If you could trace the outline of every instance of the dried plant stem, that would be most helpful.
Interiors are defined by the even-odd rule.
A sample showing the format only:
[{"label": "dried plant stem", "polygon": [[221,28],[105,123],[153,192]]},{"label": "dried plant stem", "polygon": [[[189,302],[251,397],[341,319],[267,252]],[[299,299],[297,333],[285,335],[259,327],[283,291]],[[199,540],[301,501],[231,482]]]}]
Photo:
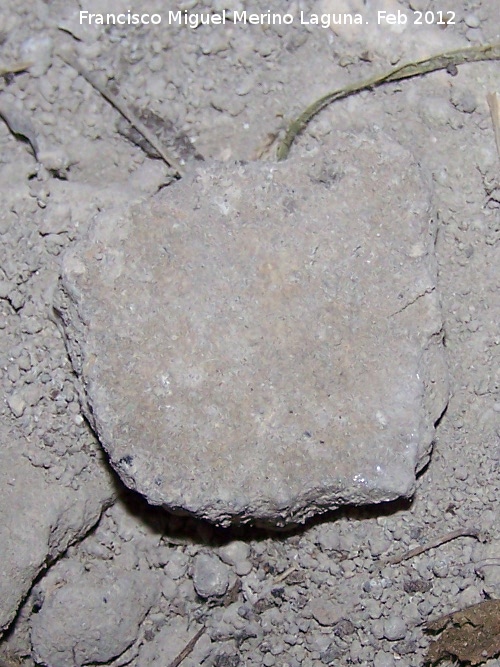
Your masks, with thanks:
[{"label": "dried plant stem", "polygon": [[28,70],[34,63],[31,61],[24,61],[20,62],[14,63],[8,65],[0,63],[0,76],[4,76],[10,74],[14,74],[22,72]]},{"label": "dried plant stem", "polygon": [[397,564],[421,554],[433,548],[435,548],[460,537],[472,537],[479,540],[479,532],[476,528],[470,527],[472,528],[461,528],[438,537],[428,542],[423,545],[410,550],[402,554],[391,557],[386,560],[384,564]]},{"label": "dried plant stem", "polygon": [[494,92],[487,95],[487,99],[490,109],[495,137],[496,144],[499,157],[500,157],[500,93]]},{"label": "dried plant stem", "polygon": [[175,170],[177,177],[183,177],[184,171],[178,161],[167,153],[161,143],[156,137],[128,107],[122,99],[105,88],[77,59],[74,55],[66,51],[60,51],[59,55],[64,62],[72,67],[114,107],[154,148],[168,166]]},{"label": "dried plant stem", "polygon": [[500,60],[500,42],[495,44],[483,45],[453,51],[432,56],[429,58],[401,65],[381,75],[377,75],[329,93],[307,107],[303,113],[291,123],[284,138],[278,147],[277,158],[280,162],[286,158],[295,139],[305,128],[312,118],[331,103],[362,91],[375,88],[383,84],[417,76],[467,63],[492,60]]},{"label": "dried plant stem", "polygon": [[167,667],[178,667],[182,662],[192,651],[197,642],[204,633],[206,628],[202,627],[192,638],[186,645],[173,661],[171,661]]}]

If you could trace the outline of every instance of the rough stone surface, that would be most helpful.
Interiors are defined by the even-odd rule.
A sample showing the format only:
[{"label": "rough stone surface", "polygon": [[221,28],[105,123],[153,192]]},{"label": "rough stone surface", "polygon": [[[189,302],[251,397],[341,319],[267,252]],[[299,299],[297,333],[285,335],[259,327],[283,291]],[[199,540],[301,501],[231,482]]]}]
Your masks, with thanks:
[{"label": "rough stone surface", "polygon": [[13,619],[20,604],[30,590],[32,583],[46,564],[61,554],[72,543],[82,538],[98,520],[104,507],[112,501],[114,494],[108,476],[94,466],[78,488],[56,486],[47,479],[43,468],[33,466],[23,450],[24,442],[4,425],[0,428],[2,443],[0,450],[0,487],[2,491],[0,502],[0,561],[1,565],[0,588],[0,631],[5,630]]},{"label": "rough stone surface", "polygon": [[87,413],[118,474],[128,486],[144,494],[151,503],[221,523],[262,520],[277,524],[300,520],[343,504],[387,501],[414,493],[415,473],[428,461],[435,426],[448,398],[441,335],[441,317],[435,289],[434,226],[431,221],[431,193],[410,153],[383,135],[336,135],[335,144],[307,157],[282,163],[206,164],[144,204],[98,217],[87,238],[65,255],[56,307],[63,321],[74,368],[82,380]]},{"label": "rough stone surface", "polygon": [[140,625],[159,594],[155,576],[146,569],[127,571],[114,567],[99,566],[87,571],[70,561],[53,568],[49,576],[45,577],[37,593],[42,608],[32,617],[31,640],[37,662],[50,667],[79,667],[86,664],[107,662],[120,655],[134,642]]},{"label": "rough stone surface", "polygon": [[[30,621],[40,612],[36,590],[55,565],[77,559],[88,572],[99,562],[106,571],[114,570],[118,556],[156,572],[161,595],[140,626],[135,643],[108,666],[166,667],[202,627],[205,631],[180,667],[258,667],[270,663],[300,667],[353,664],[380,667],[422,667],[430,640],[422,630],[429,621],[500,594],[498,570],[490,555],[500,549],[499,417],[500,413],[500,169],[485,92],[498,90],[498,68],[489,62],[458,66],[458,77],[442,71],[389,85],[335,102],[313,120],[291,148],[297,158],[328,143],[339,129],[357,133],[377,127],[408,147],[433,179],[433,202],[439,214],[436,250],[452,399],[436,430],[436,452],[424,474],[419,474],[413,501],[392,512],[383,507],[337,512],[285,537],[247,528],[233,534],[250,546],[245,573],[237,570],[245,562],[229,564],[241,587],[231,584],[223,598],[199,599],[192,584],[193,559],[201,552],[222,554],[220,546],[233,537],[204,523],[150,507],[116,483],[120,498],[80,543],[44,559],[48,539],[66,524],[65,514],[54,512],[50,531],[38,531],[61,488],[78,492],[68,498],[94,501],[96,486],[83,483],[107,463],[82,419],[64,345],[48,320],[62,253],[85,232],[95,213],[124,203],[153,194],[171,180],[166,166],[114,131],[119,114],[80,76],[57,56],[72,33],[81,64],[134,108],[149,109],[195,140],[197,149],[209,159],[272,159],[276,146],[268,143],[290,120],[326,91],[381,73],[385,63],[413,61],[440,52],[498,40],[500,21],[497,0],[482,0],[478,11],[466,0],[448,6],[457,11],[456,25],[438,25],[374,26],[370,16],[375,3],[346,0],[332,11],[361,11],[367,24],[345,28],[350,41],[322,26],[303,25],[289,0],[252,3],[252,11],[295,12],[294,25],[205,25],[196,30],[180,25],[146,26],[80,26],[75,3],[2,0],[0,32],[7,39],[0,50],[0,69],[20,62],[25,41],[40,34],[53,40],[51,68],[36,78],[31,71],[0,77],[0,100],[34,131],[40,148],[37,161],[28,144],[0,120],[0,362],[0,441],[5,453],[2,466],[11,461],[10,477],[2,478],[1,522],[10,528],[1,537],[2,560],[9,539],[10,570],[5,571],[0,608],[11,605],[9,581],[21,553],[42,553],[42,570],[0,642],[0,665],[34,667]],[[379,565],[437,537],[471,525],[478,527],[485,542],[466,537],[453,540],[403,565]],[[320,597],[348,605],[343,618],[333,626],[320,626],[311,613],[310,602]],[[428,0],[382,0],[382,9],[443,9]],[[392,641],[384,637],[384,621],[395,616],[406,621],[405,639]],[[38,475],[46,487],[25,521],[25,499]],[[469,93],[477,100],[477,110],[466,114],[454,102]],[[461,19],[473,10],[480,16],[480,28],[469,29]],[[151,2],[136,0],[133,12],[152,12]],[[64,634],[52,633],[53,650],[69,641]],[[128,521],[116,521],[118,505],[127,508]],[[228,0],[223,7],[241,10],[241,0]],[[132,596],[122,613],[135,612]],[[15,478],[17,496],[6,495]],[[483,667],[500,667],[498,659],[491,659]]]}]

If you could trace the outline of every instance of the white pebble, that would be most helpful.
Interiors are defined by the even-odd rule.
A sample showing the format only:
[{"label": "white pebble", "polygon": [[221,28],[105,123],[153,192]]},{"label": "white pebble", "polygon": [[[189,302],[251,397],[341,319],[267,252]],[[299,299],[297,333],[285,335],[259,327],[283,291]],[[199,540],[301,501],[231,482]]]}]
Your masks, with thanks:
[{"label": "white pebble", "polygon": [[51,38],[45,35],[34,35],[23,42],[20,49],[21,59],[34,63],[30,68],[30,74],[35,77],[43,76],[48,70],[51,64],[52,56],[53,42]]},{"label": "white pebble", "polygon": [[479,17],[475,14],[470,13],[472,14],[468,14],[464,17],[464,21],[466,25],[470,28],[479,28],[481,23]]}]

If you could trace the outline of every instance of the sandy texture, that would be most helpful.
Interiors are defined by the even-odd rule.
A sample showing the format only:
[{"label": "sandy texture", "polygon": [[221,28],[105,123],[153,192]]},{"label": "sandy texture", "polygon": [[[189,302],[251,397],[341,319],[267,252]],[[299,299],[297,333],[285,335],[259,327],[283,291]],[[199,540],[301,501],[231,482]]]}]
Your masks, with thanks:
[{"label": "sandy texture", "polygon": [[[429,641],[422,628],[431,619],[500,595],[498,553],[499,536],[500,200],[499,160],[486,95],[498,90],[498,63],[477,63],[390,85],[341,101],[322,111],[292,148],[291,161],[319,154],[340,133],[384,132],[409,151],[432,180],[437,269],[435,296],[440,300],[451,393],[448,409],[438,424],[432,458],[417,478],[412,502],[333,512],[285,536],[251,529],[217,530],[202,521],[172,516],[160,508],[152,508],[113,475],[103,450],[82,414],[74,372],[51,311],[63,251],[85,236],[94,216],[149,200],[160,189],[169,190],[173,172],[123,135],[118,113],[56,53],[66,44],[75,49],[88,70],[133,107],[165,120],[162,135],[180,160],[190,144],[209,161],[274,161],[276,142],[290,120],[321,95],[404,62],[448,49],[499,41],[498,0],[476,2],[444,0],[361,0],[323,1],[307,8],[284,0],[256,1],[248,11],[294,13],[292,25],[200,25],[167,24],[164,2],[138,0],[133,8],[119,0],[89,0],[80,4],[90,12],[160,12],[161,25],[91,25],[79,22],[78,7],[69,1],[4,0],[0,12],[0,72],[0,100],[0,188],[0,381],[4,398],[0,408],[2,463],[1,615],[9,627],[0,644],[0,660],[9,666],[35,667],[31,630],[53,664],[56,647],[79,643],[98,657],[109,656],[109,634],[84,633],[106,604],[98,596],[74,598],[79,584],[95,590],[104,579],[122,587],[130,572],[153,576],[156,596],[148,610],[149,582],[124,605],[120,596],[109,597],[109,616],[130,629],[132,643],[108,665],[167,666],[201,629],[202,633],[181,667],[259,666],[318,667],[331,664],[421,667]],[[368,22],[379,11],[403,11],[409,18],[406,24],[323,27],[299,22],[301,12],[361,12]],[[401,563],[387,564],[387,558],[472,523],[484,541],[463,536]],[[65,600],[51,626],[36,621],[41,612],[50,618],[58,600]],[[74,576],[52,586],[50,575],[55,566]],[[416,11],[435,12],[430,24],[415,25]],[[243,10],[242,2],[213,3],[211,9]],[[454,21],[437,25],[438,12],[454,12]],[[189,0],[181,6],[192,13],[209,9]],[[77,602],[82,623],[76,632],[71,606]],[[486,661],[486,667],[497,667],[499,658]],[[130,611],[137,599],[140,614]]]},{"label": "sandy texture", "polygon": [[415,474],[428,460],[436,422],[444,410],[448,398],[439,304],[435,289],[435,226],[432,222],[431,192],[409,152],[385,136],[337,135],[336,141],[307,159],[247,165],[207,163],[142,206],[98,217],[88,237],[63,258],[62,293],[56,295],[56,308],[64,323],[76,372],[82,375],[89,416],[117,472],[128,486],[144,494],[151,503],[175,510],[184,510],[222,525],[259,519],[278,525],[301,520],[344,504],[365,504],[391,500],[414,493]]}]

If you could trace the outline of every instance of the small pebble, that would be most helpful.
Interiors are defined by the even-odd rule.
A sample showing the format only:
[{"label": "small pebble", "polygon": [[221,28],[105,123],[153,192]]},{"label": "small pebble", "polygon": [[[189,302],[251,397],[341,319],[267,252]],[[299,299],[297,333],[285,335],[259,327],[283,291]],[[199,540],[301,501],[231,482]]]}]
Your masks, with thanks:
[{"label": "small pebble", "polygon": [[210,37],[203,42],[202,49],[203,54],[208,55],[214,55],[223,51],[227,50],[229,47],[229,42],[228,35],[223,33],[214,33]]},{"label": "small pebble", "polygon": [[474,112],[477,107],[477,100],[475,95],[470,91],[458,90],[452,90],[451,101],[454,107],[463,113],[469,114]]},{"label": "small pebble", "polygon": [[224,563],[235,566],[237,563],[248,560],[250,549],[249,545],[241,541],[232,541],[218,550],[219,557]]},{"label": "small pebble", "polygon": [[311,624],[310,620],[306,618],[300,618],[298,619],[297,620],[297,624],[301,632],[306,633],[308,632]]},{"label": "small pebble", "polygon": [[349,653],[352,663],[357,664],[361,661],[361,657],[363,650],[361,643],[357,638],[351,644],[350,648]]},{"label": "small pebble", "polygon": [[12,287],[11,283],[6,280],[0,280],[0,299],[4,299],[8,297],[12,288]]},{"label": "small pebble", "polygon": [[291,646],[297,644],[297,638],[296,634],[291,634],[287,633],[283,635],[283,638],[284,642]]},{"label": "small pebble", "polygon": [[253,567],[251,561],[245,560],[237,562],[234,567],[235,569],[236,574],[241,577],[242,576],[246,576],[252,571]]},{"label": "small pebble", "polygon": [[20,377],[20,370],[18,365],[16,364],[17,365],[12,365],[8,367],[7,374],[8,377],[11,382],[15,384],[19,381]]},{"label": "small pebble", "polygon": [[421,600],[423,601],[418,604],[418,610],[421,616],[424,618],[428,616],[433,612],[435,608],[431,601],[429,600]]},{"label": "small pebble", "polygon": [[483,35],[483,31],[481,29],[473,28],[468,28],[465,35],[467,40],[472,43],[479,43],[483,41],[484,39]]},{"label": "small pebble", "polygon": [[17,362],[20,369],[24,371],[29,371],[31,368],[31,360],[29,354],[25,353],[24,353],[18,358]]},{"label": "small pebble", "polygon": [[381,597],[385,588],[384,581],[379,579],[373,579],[366,581],[363,585],[363,590],[371,595],[374,600],[379,600]]},{"label": "small pebble", "polygon": [[241,605],[237,608],[237,613],[243,618],[248,620],[251,617],[252,613],[252,609],[251,605],[245,604]]},{"label": "small pebble", "polygon": [[34,63],[30,68],[30,74],[35,77],[41,77],[47,72],[51,65],[52,59],[53,40],[48,36],[41,33],[29,38],[22,43],[20,49],[21,59]]},{"label": "small pebble", "polygon": [[260,617],[260,622],[261,628],[265,634],[270,633],[275,631],[276,627],[280,627],[283,621],[282,613],[276,608],[272,608],[263,612]]},{"label": "small pebble", "polygon": [[459,594],[457,602],[457,609],[462,609],[479,603],[483,601],[483,598],[481,592],[477,587],[473,586],[469,586]]},{"label": "small pebble", "polygon": [[[223,612],[221,620],[219,621],[219,625],[223,624],[230,628],[234,630],[240,631],[247,626],[247,627],[251,625],[250,623],[246,623],[246,619],[243,618],[239,612],[241,606],[238,601],[227,606]],[[231,630],[229,634],[233,634]]]},{"label": "small pebble", "polygon": [[346,560],[342,562],[341,566],[343,573],[343,577],[346,578],[350,578],[354,576],[355,565],[354,564],[351,560]]},{"label": "small pebble", "polygon": [[330,634],[325,634],[316,631],[308,635],[307,640],[307,646],[310,651],[316,651],[320,653],[326,651],[329,647],[331,643],[331,639]]},{"label": "small pebble", "polygon": [[318,598],[314,598],[309,604],[313,617],[317,620],[320,625],[327,626],[331,626],[340,621],[343,615],[342,607],[338,604],[326,599]]},{"label": "small pebble", "polygon": [[21,417],[23,415],[26,408],[26,403],[23,396],[20,392],[17,392],[7,397],[7,403],[13,415],[17,418]]},{"label": "small pebble", "polygon": [[464,21],[466,25],[470,28],[479,28],[481,23],[479,17],[475,14],[470,13],[472,14],[468,14],[464,17]]},{"label": "small pebble", "polygon": [[220,597],[225,593],[229,585],[229,567],[216,556],[201,553],[197,555],[194,562],[192,577],[194,586],[197,593],[201,598]]},{"label": "small pebble", "polygon": [[170,556],[168,561],[165,565],[164,570],[166,574],[170,577],[175,580],[179,579],[184,576],[187,570],[188,564],[188,557],[183,553],[179,551],[174,551]]},{"label": "small pebble", "polygon": [[320,661],[326,665],[331,665],[338,664],[338,661],[342,654],[341,649],[334,644],[330,644],[328,648],[320,654]]},{"label": "small pebble", "polygon": [[391,641],[401,640],[405,637],[407,632],[407,628],[406,624],[402,618],[398,616],[389,616],[384,622],[384,634],[385,638]]},{"label": "small pebble", "polygon": [[271,653],[275,656],[280,655],[285,651],[285,645],[281,638],[276,638],[273,642],[271,649]]},{"label": "small pebble", "polygon": [[244,96],[248,94],[255,86],[255,80],[253,76],[247,76],[241,80],[237,85],[235,89],[236,94],[240,96]]},{"label": "small pebble", "polygon": [[380,603],[373,599],[369,599],[364,602],[365,610],[369,617],[374,620],[379,618],[382,614],[382,607]]},{"label": "small pebble", "polygon": [[152,72],[160,72],[164,70],[165,68],[165,63],[164,59],[161,54],[158,54],[151,58],[151,59],[148,64],[149,68]]},{"label": "small pebble", "polygon": [[373,557],[377,557],[386,551],[387,551],[390,546],[389,541],[385,537],[381,536],[377,536],[368,538],[369,549],[370,547],[370,552]]},{"label": "small pebble", "polygon": [[481,532],[487,533],[496,526],[498,519],[497,512],[490,509],[486,509],[482,511],[479,521],[479,527]]},{"label": "small pebble", "polygon": [[412,10],[417,11],[424,11],[428,9],[429,4],[429,0],[410,0],[410,1],[409,5]]},{"label": "small pebble", "polygon": [[167,576],[165,576],[162,581],[161,586],[161,591],[163,596],[168,600],[173,600],[177,594],[177,586],[173,579]]},{"label": "small pebble", "polygon": [[191,601],[195,601],[197,598],[197,593],[194,587],[193,582],[189,579],[184,579],[178,587],[178,598],[184,602],[191,600]]},{"label": "small pebble", "polygon": [[455,475],[458,480],[465,481],[468,477],[469,474],[467,468],[464,466],[460,466],[455,469]]},{"label": "small pebble", "polygon": [[442,560],[435,561],[433,565],[432,570],[436,577],[442,578],[446,577],[449,573],[449,564],[446,560],[442,559]]},{"label": "small pebble", "polygon": [[379,640],[383,638],[385,630],[384,629],[384,621],[381,619],[376,619],[371,625],[371,633],[375,638]]},{"label": "small pebble", "polygon": [[380,651],[375,655],[373,663],[374,667],[395,667],[395,661],[393,656],[385,651]]},{"label": "small pebble", "polygon": [[330,527],[326,527],[317,537],[316,542],[321,549],[325,551],[335,551],[339,550],[340,544],[340,537],[338,533],[338,530]]}]

